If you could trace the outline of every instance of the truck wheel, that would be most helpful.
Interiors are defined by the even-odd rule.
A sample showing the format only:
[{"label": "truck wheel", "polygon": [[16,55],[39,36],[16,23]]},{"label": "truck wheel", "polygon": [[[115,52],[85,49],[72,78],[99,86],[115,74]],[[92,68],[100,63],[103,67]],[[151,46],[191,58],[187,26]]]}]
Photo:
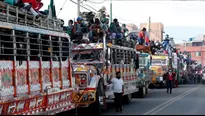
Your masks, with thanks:
[{"label": "truck wheel", "polygon": [[154,88],[154,84],[150,83],[149,86],[150,89],[153,89]]},{"label": "truck wheel", "polygon": [[145,94],[148,94],[148,88],[149,90],[148,85],[148,84],[146,84]]},{"label": "truck wheel", "polygon": [[144,87],[140,87],[139,90],[139,96],[140,98],[144,98],[146,93],[146,88]]},{"label": "truck wheel", "polygon": [[122,97],[125,99],[123,100],[125,104],[129,104],[130,103],[132,98],[132,94],[128,94]]},{"label": "truck wheel", "polygon": [[99,81],[98,86],[96,93],[96,97],[95,95],[96,99],[96,101],[95,102],[91,104],[89,108],[90,112],[94,113],[96,115],[100,115],[102,111],[100,99],[102,97],[104,97],[102,93],[104,91],[101,91],[103,87],[103,85],[102,81]]},{"label": "truck wheel", "polygon": [[164,83],[162,82],[159,83],[159,88],[164,88]]}]

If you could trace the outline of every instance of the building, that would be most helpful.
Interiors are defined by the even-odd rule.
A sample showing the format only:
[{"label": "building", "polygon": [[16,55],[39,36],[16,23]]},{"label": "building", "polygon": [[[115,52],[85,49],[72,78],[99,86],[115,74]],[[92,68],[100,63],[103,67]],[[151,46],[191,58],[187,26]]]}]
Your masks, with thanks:
[{"label": "building", "polygon": [[129,23],[131,24],[125,24],[128,26],[126,26],[129,31],[130,32],[138,30],[138,28],[135,24]]},{"label": "building", "polygon": [[[200,64],[204,67],[205,65],[205,41],[193,40],[195,41],[189,42],[191,41],[181,44],[177,44],[176,47],[180,52],[184,52],[185,51],[189,53],[190,55],[191,53],[191,59],[196,61],[196,62]],[[202,36],[203,38],[205,37],[203,36]]]},{"label": "building", "polygon": [[[151,28],[150,33],[150,40],[158,41],[161,42],[163,38],[164,29],[164,25],[160,22],[155,22],[157,23],[151,23],[150,26],[150,30]],[[141,23],[140,25],[140,29],[144,28],[143,27],[147,28],[147,26],[148,28],[147,23]]]}]

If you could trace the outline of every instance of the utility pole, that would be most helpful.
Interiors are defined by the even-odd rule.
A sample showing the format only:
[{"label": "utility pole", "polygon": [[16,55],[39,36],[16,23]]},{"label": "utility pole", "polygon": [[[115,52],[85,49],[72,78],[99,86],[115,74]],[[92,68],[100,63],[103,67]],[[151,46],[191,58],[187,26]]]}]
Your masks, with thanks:
[{"label": "utility pole", "polygon": [[182,40],[184,43],[184,52],[186,52],[187,41],[186,40]]},{"label": "utility pole", "polygon": [[151,26],[151,17],[149,17],[148,23],[147,27],[148,25],[147,29],[148,27],[148,35],[150,40],[150,38]]},{"label": "utility pole", "polygon": [[112,21],[112,0],[110,0],[110,24]]},{"label": "utility pole", "polygon": [[79,18],[80,14],[80,4],[81,0],[77,0],[77,15]]}]

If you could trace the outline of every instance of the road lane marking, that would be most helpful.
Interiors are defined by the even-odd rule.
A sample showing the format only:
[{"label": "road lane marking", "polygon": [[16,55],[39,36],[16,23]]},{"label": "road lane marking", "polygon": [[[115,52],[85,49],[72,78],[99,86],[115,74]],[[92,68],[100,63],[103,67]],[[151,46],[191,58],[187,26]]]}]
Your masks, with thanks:
[{"label": "road lane marking", "polygon": [[161,104],[147,112],[142,115],[146,115],[150,114],[155,111],[162,107],[170,102],[171,102],[176,99],[186,94],[187,93],[188,93],[196,89],[196,88],[200,88],[199,87],[198,85],[197,87],[193,88],[192,89],[185,92],[167,101]]},{"label": "road lane marking", "polygon": [[176,99],[170,102],[159,109],[155,111],[148,115],[154,115],[164,109],[168,106],[180,99],[190,94],[198,89],[199,89],[199,87],[191,91]]}]

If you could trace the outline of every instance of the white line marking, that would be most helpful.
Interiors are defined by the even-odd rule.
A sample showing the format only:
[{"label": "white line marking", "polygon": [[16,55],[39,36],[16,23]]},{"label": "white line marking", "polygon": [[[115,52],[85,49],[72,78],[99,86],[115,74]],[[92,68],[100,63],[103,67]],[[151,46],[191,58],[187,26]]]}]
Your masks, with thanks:
[{"label": "white line marking", "polygon": [[192,89],[185,92],[180,95],[173,98],[161,104],[147,112],[142,115],[146,115],[150,114],[155,111],[162,107],[170,102],[171,102],[180,97],[186,94],[187,93],[188,93],[196,89],[196,88],[200,88],[198,87],[200,86],[193,88]]},{"label": "white line marking", "polygon": [[155,111],[148,115],[154,115],[164,109],[168,106],[180,99],[188,95],[189,94],[190,94],[200,88],[195,88],[194,90],[190,91],[182,96],[170,102],[159,109]]}]

